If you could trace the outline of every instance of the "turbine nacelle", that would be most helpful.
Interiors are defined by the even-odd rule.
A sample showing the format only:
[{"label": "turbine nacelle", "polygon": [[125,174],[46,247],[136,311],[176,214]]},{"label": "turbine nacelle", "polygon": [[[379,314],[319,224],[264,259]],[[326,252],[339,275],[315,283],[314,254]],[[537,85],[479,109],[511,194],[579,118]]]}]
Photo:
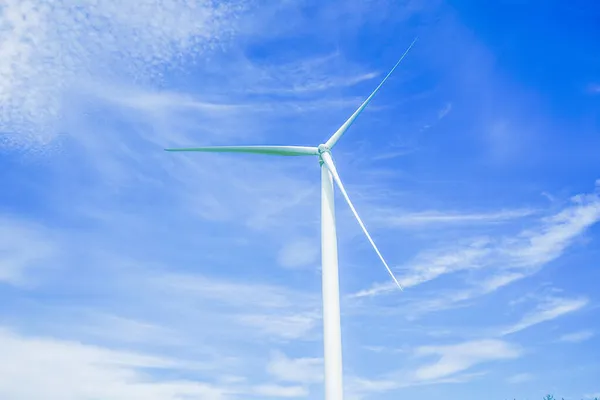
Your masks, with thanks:
[{"label": "turbine nacelle", "polygon": [[323,158],[324,154],[331,154],[331,151],[329,147],[324,144],[320,144],[317,148],[318,152],[320,166],[324,164],[324,162]]},{"label": "turbine nacelle", "polygon": [[321,155],[322,153],[329,152],[330,154],[331,150],[326,144],[320,144],[317,148],[319,155]]}]

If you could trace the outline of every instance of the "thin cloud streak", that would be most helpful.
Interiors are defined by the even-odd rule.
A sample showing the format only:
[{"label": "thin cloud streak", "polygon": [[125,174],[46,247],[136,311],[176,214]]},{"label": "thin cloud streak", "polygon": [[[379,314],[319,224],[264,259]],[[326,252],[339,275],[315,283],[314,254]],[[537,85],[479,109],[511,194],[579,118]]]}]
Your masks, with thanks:
[{"label": "thin cloud streak", "polygon": [[491,339],[480,340],[462,343],[456,345],[442,346],[424,346],[416,349],[416,356],[424,356],[435,355],[440,357],[438,361],[434,363],[420,367],[414,372],[415,379],[420,380],[434,380],[450,376],[468,369],[475,365],[486,362],[497,360],[504,360],[517,358],[521,356],[522,352],[518,347],[503,341]]},{"label": "thin cloud streak", "polygon": [[584,331],[575,332],[563,335],[559,338],[559,341],[563,342],[572,343],[581,343],[590,339],[594,337],[595,335],[594,331],[588,330],[582,330]]},{"label": "thin cloud streak", "polygon": [[516,333],[541,323],[553,320],[561,316],[577,311],[585,306],[589,303],[589,300],[584,298],[574,299],[552,298],[544,301],[535,312],[526,315],[517,323],[503,330],[501,335],[507,335]]},{"label": "thin cloud streak", "polygon": [[[561,256],[577,237],[585,233],[587,229],[600,220],[600,196],[596,193],[573,196],[572,204],[554,215],[541,219],[536,226],[523,230],[515,237],[504,237],[479,239],[462,248],[427,251],[420,254],[404,269],[410,271],[399,278],[400,282],[406,287],[416,286],[445,275],[467,270],[496,271],[492,278],[485,276],[475,288],[461,291],[456,302],[492,292],[504,286],[537,272],[545,264]],[[394,288],[390,283],[373,285],[370,289],[360,291],[352,297],[372,297],[390,292]],[[454,301],[448,298],[440,302],[449,305]]]},{"label": "thin cloud streak", "polygon": [[488,213],[457,213],[430,211],[415,213],[410,213],[399,216],[390,216],[384,219],[382,223],[389,226],[410,227],[415,227],[431,225],[458,224],[496,224],[530,216],[536,213],[536,210],[526,209],[520,210],[510,210]]}]

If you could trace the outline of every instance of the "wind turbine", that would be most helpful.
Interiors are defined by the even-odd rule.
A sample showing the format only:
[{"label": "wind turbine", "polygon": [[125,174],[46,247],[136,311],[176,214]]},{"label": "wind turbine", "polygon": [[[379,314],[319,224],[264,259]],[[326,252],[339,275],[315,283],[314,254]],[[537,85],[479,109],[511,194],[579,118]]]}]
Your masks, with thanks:
[{"label": "wind turbine", "polygon": [[185,152],[246,153],[285,156],[318,156],[321,168],[321,236],[322,258],[322,285],[324,340],[325,400],[343,400],[342,357],[338,263],[336,228],[335,223],[333,181],[337,185],[368,240],[397,286],[402,290],[401,286],[377,247],[352,203],[340,179],[330,152],[341,137],[365,108],[404,58],[416,41],[416,37],[399,60],[372,93],[325,143],[316,147],[296,146],[220,146],[185,148],[170,148],[165,151]]}]

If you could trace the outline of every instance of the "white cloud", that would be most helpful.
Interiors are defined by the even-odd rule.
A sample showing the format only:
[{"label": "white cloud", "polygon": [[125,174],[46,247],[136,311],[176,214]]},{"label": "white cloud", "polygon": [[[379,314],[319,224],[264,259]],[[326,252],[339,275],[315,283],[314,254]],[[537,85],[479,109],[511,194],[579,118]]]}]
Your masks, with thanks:
[{"label": "white cloud", "polygon": [[268,373],[278,380],[285,382],[307,384],[318,383],[323,380],[323,362],[321,358],[297,358],[293,359],[280,352],[274,352],[271,356],[267,368]]},{"label": "white cloud", "polygon": [[308,239],[304,238],[300,238],[286,243],[280,251],[278,255],[278,263],[282,266],[288,268],[295,268],[314,265],[318,259],[320,252],[320,245],[318,241]]},{"label": "white cloud", "polygon": [[[339,53],[333,53],[328,55],[301,59],[286,63],[266,65],[255,65],[249,62],[244,63],[239,73],[244,74],[252,80],[258,80],[256,88],[248,90],[258,93],[285,94],[292,94],[296,96],[309,95],[325,91],[329,89],[352,86],[379,76],[377,73],[362,71],[346,62],[339,66],[341,58]],[[338,64],[336,69],[331,66]]]},{"label": "white cloud", "polygon": [[544,301],[535,312],[526,315],[518,322],[512,326],[507,328],[502,331],[503,336],[504,335],[515,333],[523,330],[540,323],[552,320],[569,313],[579,310],[588,304],[588,300],[584,298],[575,299],[555,298],[551,298]]},{"label": "white cloud", "polygon": [[532,374],[528,373],[521,373],[509,377],[508,379],[507,377],[507,382],[513,384],[517,384],[526,382],[531,380],[535,377]]},{"label": "white cloud", "polygon": [[586,341],[594,337],[594,332],[589,330],[582,330],[584,331],[580,331],[562,335],[559,339],[559,340],[563,342],[578,343]]},{"label": "white cloud", "polygon": [[4,360],[0,365],[0,397],[18,400],[40,400],[44,399],[79,400],[83,398],[97,397],[115,400],[137,398],[163,400],[195,397],[210,400],[223,400],[231,398],[236,391],[229,385],[221,387],[208,383],[189,380],[171,380],[154,378],[150,372],[154,368],[173,370],[193,370],[194,366],[177,361],[148,355],[114,350],[79,343],[46,338],[21,336],[0,328],[0,352]]},{"label": "white cloud", "polygon": [[520,349],[514,345],[504,341],[491,339],[466,342],[454,345],[442,346],[424,346],[416,349],[416,354],[420,356],[428,356],[435,355],[440,357],[437,362],[417,368],[414,374],[414,378],[418,381],[425,381],[434,380],[450,376],[466,370],[481,363],[499,360],[506,360],[518,358],[522,353]]},{"label": "white cloud", "polygon": [[[59,340],[52,338],[23,336],[0,327],[0,352],[4,358],[0,368],[0,397],[18,400],[40,400],[44,399],[79,400],[90,397],[99,397],[114,400],[137,398],[168,400],[195,398],[210,400],[227,400],[250,394],[265,397],[306,397],[309,391],[305,386],[268,383],[260,385],[249,385],[247,377],[220,374],[221,366],[214,364],[216,360],[201,363],[184,361],[140,353],[118,350],[72,341]],[[280,381],[311,383],[318,382],[316,369],[320,360],[274,358],[269,367],[269,372]],[[217,373],[210,382],[189,378],[168,379],[154,370],[190,376],[204,376],[213,372]]]},{"label": "white cloud", "polygon": [[96,86],[89,89],[96,95],[114,104],[137,111],[143,111],[149,113],[166,113],[172,110],[183,110],[188,109],[194,112],[219,113],[227,113],[248,108],[252,108],[248,111],[256,111],[256,106],[252,107],[246,104],[232,104],[202,101],[194,96],[184,93],[169,91],[145,91],[138,88],[131,88],[127,89],[121,85],[118,87],[110,87],[106,85]]},{"label": "white cloud", "polygon": [[542,226],[537,229],[522,232],[519,238],[522,243],[510,246],[506,253],[513,259],[513,265],[527,267],[541,265],[559,257],[573,240],[580,235],[588,228],[600,220],[600,197],[596,194],[578,195],[572,198],[573,205],[550,217],[543,220]]}]

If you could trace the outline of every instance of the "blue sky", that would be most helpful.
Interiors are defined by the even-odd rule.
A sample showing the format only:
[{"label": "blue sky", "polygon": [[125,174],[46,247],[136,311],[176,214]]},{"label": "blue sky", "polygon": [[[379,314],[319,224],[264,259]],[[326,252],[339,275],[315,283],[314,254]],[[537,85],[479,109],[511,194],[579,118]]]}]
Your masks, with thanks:
[{"label": "blue sky", "polygon": [[162,152],[163,147],[195,145],[272,144],[316,145],[325,141],[367,96],[417,34],[420,38],[408,57],[334,150],[338,169],[350,195],[378,245],[407,289],[398,293],[339,195],[337,204],[346,398],[351,399],[421,399],[443,396],[465,399],[540,398],[549,391],[573,400],[600,394],[599,244],[600,196],[600,31],[597,8],[589,2],[498,1],[488,5],[465,1],[307,1],[62,0],[55,2],[9,0],[0,7],[0,325],[0,397],[10,399],[247,399],[322,398],[322,354],[319,242],[319,172],[316,160]]}]

